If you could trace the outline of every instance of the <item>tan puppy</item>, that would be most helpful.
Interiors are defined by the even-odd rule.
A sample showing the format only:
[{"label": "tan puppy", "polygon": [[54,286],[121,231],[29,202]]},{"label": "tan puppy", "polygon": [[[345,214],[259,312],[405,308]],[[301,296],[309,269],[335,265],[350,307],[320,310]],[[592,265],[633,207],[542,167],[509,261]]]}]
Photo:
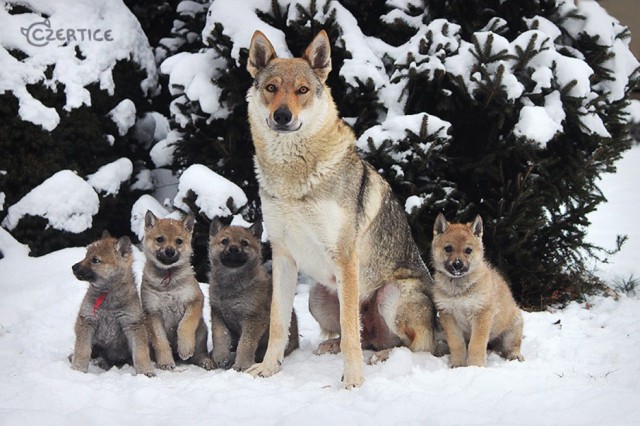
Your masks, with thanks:
[{"label": "tan puppy", "polygon": [[521,312],[514,300],[508,285],[504,279],[484,258],[484,250],[482,240],[483,228],[482,219],[478,215],[472,224],[451,224],[439,213],[434,225],[434,236],[432,244],[432,256],[435,275],[434,301],[437,307],[451,353],[451,367],[471,366],[485,366],[486,354],[488,344],[506,359],[524,361],[520,352],[523,324]]},{"label": "tan puppy", "polygon": [[154,351],[157,367],[166,370],[173,370],[175,366],[174,355],[188,362],[209,370],[213,368],[213,363],[207,353],[207,328],[202,316],[203,311],[204,297],[190,263],[190,258],[192,253],[191,242],[194,220],[194,216],[187,216],[183,220],[159,219],[149,210],[145,217],[145,235],[143,241],[144,252],[147,259],[144,269],[141,290],[142,305],[147,317],[147,325]]},{"label": "tan puppy", "polygon": [[91,361],[103,369],[108,369],[115,365],[133,362],[135,372],[150,376],[156,376],[150,359],[148,337],[145,327],[143,314],[132,271],[132,247],[128,237],[123,237],[117,240],[105,232],[103,238],[89,245],[84,259],[73,265],[72,270],[77,279],[89,282],[89,287],[80,307],[75,326],[76,342],[71,360],[73,369],[86,372]]}]

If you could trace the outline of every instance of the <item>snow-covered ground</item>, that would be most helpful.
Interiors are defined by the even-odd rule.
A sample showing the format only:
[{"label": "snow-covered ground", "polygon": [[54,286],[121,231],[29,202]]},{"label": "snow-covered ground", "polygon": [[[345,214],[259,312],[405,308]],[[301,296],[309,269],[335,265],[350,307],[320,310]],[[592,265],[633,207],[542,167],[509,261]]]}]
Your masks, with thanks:
[{"label": "snow-covered ground", "polygon": [[[208,372],[193,366],[181,366],[174,372],[158,371],[158,377],[133,376],[130,366],[105,372],[92,366],[87,374],[71,370],[67,357],[74,343],[73,323],[87,284],[74,279],[70,266],[84,256],[84,248],[69,248],[38,258],[29,257],[25,247],[15,242],[5,230],[0,229],[0,248],[5,254],[0,266],[0,425],[46,425],[181,424],[271,424],[275,425],[378,424],[464,424],[532,424],[637,424],[640,396],[640,297],[621,295],[620,301],[596,296],[586,303],[574,303],[559,311],[525,313],[524,363],[507,362],[492,353],[486,368],[448,369],[447,359],[397,348],[385,364],[365,367],[366,381],[362,388],[349,391],[341,389],[342,356],[334,355],[317,356],[312,353],[321,340],[319,329],[307,309],[308,286],[301,282],[295,304],[300,319],[301,347],[285,360],[281,373],[269,379],[255,379],[246,374],[220,370]],[[605,177],[601,186],[610,201],[592,216],[591,241],[611,247],[616,234],[626,233],[631,237],[624,250],[599,272],[609,279],[621,279],[640,275],[640,230],[633,215],[640,209],[640,196],[634,188],[640,180],[640,147],[635,147],[618,163],[619,173]],[[142,269],[139,255],[136,269]]]}]

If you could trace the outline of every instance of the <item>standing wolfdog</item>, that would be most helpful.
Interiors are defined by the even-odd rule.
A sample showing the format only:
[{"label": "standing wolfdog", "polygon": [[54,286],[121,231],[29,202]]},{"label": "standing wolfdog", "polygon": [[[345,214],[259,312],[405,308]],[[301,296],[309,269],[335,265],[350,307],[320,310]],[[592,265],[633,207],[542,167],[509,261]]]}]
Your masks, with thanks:
[{"label": "standing wolfdog", "polygon": [[[415,351],[432,351],[435,315],[430,293],[431,277],[412,238],[405,214],[382,177],[357,155],[353,131],[339,118],[328,86],[324,83],[331,69],[330,46],[326,32],[322,31],[315,37],[301,58],[280,59],[268,39],[257,30],[252,38],[247,67],[255,81],[247,94],[250,127],[256,152],[255,163],[265,223],[273,249],[273,291],[268,348],[264,360],[247,371],[255,376],[270,376],[279,371],[287,342],[298,272],[303,271],[317,282],[310,294],[310,310],[326,334],[341,336],[320,344],[319,352],[342,352],[344,359],[343,381],[346,388],[358,387],[364,382],[362,346],[382,350],[402,344]],[[376,359],[384,358],[388,351],[383,351]]]}]

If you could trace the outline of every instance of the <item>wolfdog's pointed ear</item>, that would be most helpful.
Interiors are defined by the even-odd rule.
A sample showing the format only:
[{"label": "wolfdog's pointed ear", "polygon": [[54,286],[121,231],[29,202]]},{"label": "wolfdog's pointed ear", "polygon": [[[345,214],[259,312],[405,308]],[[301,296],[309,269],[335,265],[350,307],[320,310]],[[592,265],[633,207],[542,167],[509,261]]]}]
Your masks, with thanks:
[{"label": "wolfdog's pointed ear", "polygon": [[321,81],[324,82],[328,76],[332,68],[331,61],[331,54],[329,38],[325,30],[321,30],[316,36],[305,51],[303,58],[307,60],[316,74],[317,74]]},{"label": "wolfdog's pointed ear", "polygon": [[119,255],[124,257],[132,252],[132,244],[130,239],[126,236],[119,238],[116,245],[116,250]]},{"label": "wolfdog's pointed ear", "polygon": [[447,229],[449,225],[445,217],[442,213],[439,213],[435,221],[433,230],[434,234],[434,237],[444,233]]},{"label": "wolfdog's pointed ear", "polygon": [[215,217],[212,221],[209,230],[209,235],[212,236],[216,235],[224,226],[224,225],[221,220],[217,217]]},{"label": "wolfdog's pointed ear", "polygon": [[277,58],[276,52],[271,43],[263,33],[259,31],[255,31],[250,44],[248,60],[247,61],[247,70],[254,79],[259,72],[265,68],[271,60]]},{"label": "wolfdog's pointed ear", "polygon": [[259,240],[260,240],[263,232],[262,220],[258,220],[249,228],[253,235]]},{"label": "wolfdog's pointed ear", "polygon": [[101,237],[103,239],[111,237],[111,234],[107,231],[109,230],[104,229]]},{"label": "wolfdog's pointed ear", "polygon": [[195,218],[195,216],[191,213],[190,213],[185,217],[184,217],[182,221],[184,229],[188,232],[192,232],[194,228]]},{"label": "wolfdog's pointed ear", "polygon": [[482,238],[483,232],[483,222],[480,215],[477,215],[472,224],[471,225],[471,229],[474,235],[479,238]]},{"label": "wolfdog's pointed ear", "polygon": [[155,225],[157,221],[157,217],[149,210],[148,209],[145,215],[145,229],[149,229]]}]

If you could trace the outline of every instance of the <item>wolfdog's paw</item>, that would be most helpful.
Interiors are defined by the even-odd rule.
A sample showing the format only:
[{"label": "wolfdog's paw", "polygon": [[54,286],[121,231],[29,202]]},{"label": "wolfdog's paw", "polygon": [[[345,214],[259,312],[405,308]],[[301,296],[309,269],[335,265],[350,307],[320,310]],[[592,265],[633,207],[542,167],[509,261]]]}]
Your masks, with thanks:
[{"label": "wolfdog's paw", "polygon": [[209,371],[210,370],[214,370],[215,366],[214,362],[208,357],[203,357],[202,359],[197,362],[197,365],[202,368]]},{"label": "wolfdog's paw", "polygon": [[72,369],[85,373],[88,371],[89,362],[80,362],[76,361],[71,364]]},{"label": "wolfdog's paw", "polygon": [[236,361],[233,366],[232,368],[237,371],[240,372],[246,371],[249,368],[253,365],[253,362],[252,361],[246,362],[240,362]]},{"label": "wolfdog's paw", "polygon": [[195,349],[195,336],[191,337],[187,337],[179,335],[178,338],[178,355],[182,360],[186,360],[190,358],[194,355]]},{"label": "wolfdog's paw", "polygon": [[385,350],[378,351],[371,355],[371,356],[368,361],[368,365],[374,365],[379,364],[388,360],[389,357],[392,349],[383,349]]},{"label": "wolfdog's paw", "polygon": [[152,367],[148,366],[150,367],[139,368],[135,368],[136,375],[137,374],[142,374],[148,377],[156,377],[156,374]]},{"label": "wolfdog's paw", "polygon": [[254,365],[248,368],[245,372],[252,375],[254,377],[268,377],[272,376],[280,371],[280,364],[276,362],[277,363],[271,363],[263,362]]},{"label": "wolfdog's paw", "polygon": [[340,338],[332,338],[320,343],[315,353],[317,355],[321,355],[327,353],[333,354],[337,354],[341,352],[340,343]]},{"label": "wolfdog's paw", "polygon": [[356,388],[361,387],[365,380],[364,375],[361,371],[357,372],[350,373],[345,371],[342,378],[343,383],[343,387],[348,390]]}]

